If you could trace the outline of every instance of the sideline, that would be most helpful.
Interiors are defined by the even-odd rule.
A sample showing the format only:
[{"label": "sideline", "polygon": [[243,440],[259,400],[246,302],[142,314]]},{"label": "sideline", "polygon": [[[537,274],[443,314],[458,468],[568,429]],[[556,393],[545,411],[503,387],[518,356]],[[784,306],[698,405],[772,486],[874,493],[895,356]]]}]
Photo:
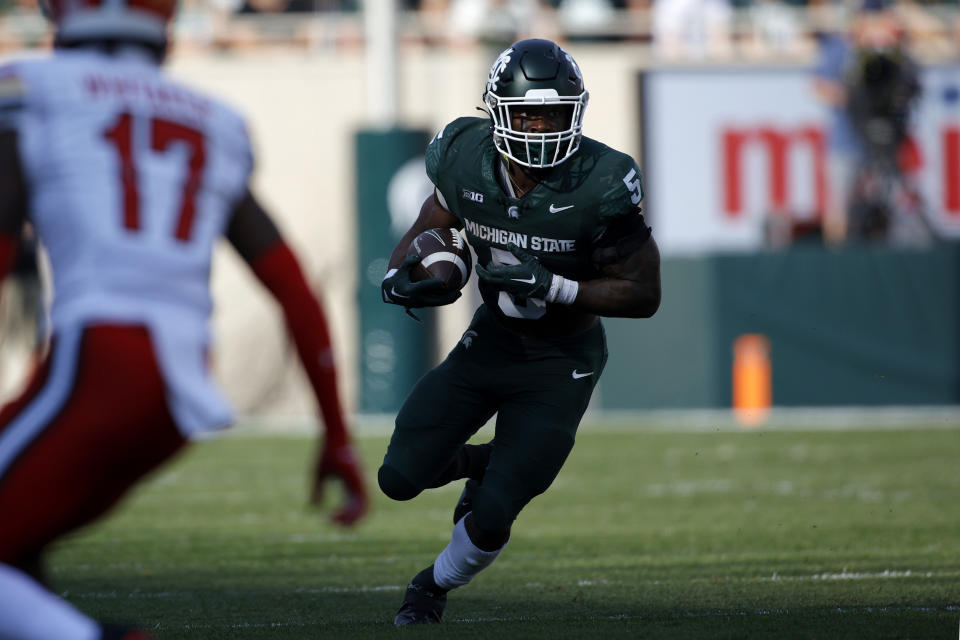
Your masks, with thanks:
[{"label": "sideline", "polygon": [[[892,406],[886,407],[773,408],[766,422],[760,427],[742,428],[729,409],[677,410],[656,410],[629,412],[587,412],[580,430],[590,432],[627,432],[726,433],[762,430],[789,431],[860,431],[929,429],[938,430],[960,429],[960,406],[920,406],[914,407]],[[288,435],[302,437],[317,434],[317,425],[313,416],[241,416],[234,427],[221,432],[216,432],[200,439],[225,436],[246,437]],[[393,427],[393,414],[359,414],[353,417],[354,432],[357,437],[382,437],[391,435]]]}]

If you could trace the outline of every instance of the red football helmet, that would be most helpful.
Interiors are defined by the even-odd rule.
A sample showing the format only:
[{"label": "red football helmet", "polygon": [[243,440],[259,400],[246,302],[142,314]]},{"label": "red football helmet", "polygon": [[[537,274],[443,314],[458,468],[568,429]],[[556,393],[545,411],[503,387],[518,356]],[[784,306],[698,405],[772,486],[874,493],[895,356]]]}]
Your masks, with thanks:
[{"label": "red football helmet", "polygon": [[177,7],[177,0],[39,0],[42,11],[56,26],[57,41],[68,43],[101,40],[129,41],[164,46],[167,41],[167,31]]}]

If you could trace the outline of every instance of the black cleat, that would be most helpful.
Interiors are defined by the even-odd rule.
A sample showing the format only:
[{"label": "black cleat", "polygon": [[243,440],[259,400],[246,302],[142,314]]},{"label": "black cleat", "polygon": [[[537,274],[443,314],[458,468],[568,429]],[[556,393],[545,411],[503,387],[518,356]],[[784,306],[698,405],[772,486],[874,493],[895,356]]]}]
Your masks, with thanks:
[{"label": "black cleat", "polygon": [[395,626],[404,626],[412,624],[440,624],[447,599],[447,591],[436,585],[433,580],[433,565],[420,572],[408,585],[404,599],[394,621]]},{"label": "black cleat", "polygon": [[467,514],[471,511],[474,498],[479,487],[479,483],[470,477],[466,482],[463,490],[459,497],[457,504],[453,513],[453,523],[455,524]]}]

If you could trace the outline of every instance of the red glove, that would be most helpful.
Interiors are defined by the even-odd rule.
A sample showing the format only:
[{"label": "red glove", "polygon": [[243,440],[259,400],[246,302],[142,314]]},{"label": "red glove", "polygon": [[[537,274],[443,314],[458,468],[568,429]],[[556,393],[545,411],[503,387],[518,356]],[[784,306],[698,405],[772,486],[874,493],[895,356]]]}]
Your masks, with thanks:
[{"label": "red glove", "polygon": [[346,496],[343,506],[332,515],[333,521],[345,526],[352,526],[365,515],[369,508],[369,501],[360,463],[349,444],[324,444],[315,464],[311,503],[321,507],[324,496],[324,482],[329,479],[338,479],[343,483]]},{"label": "red glove", "polygon": [[323,495],[323,482],[329,478],[337,478],[343,482],[347,497],[345,505],[331,517],[334,521],[349,526],[358,521],[370,506],[359,461],[350,445],[350,435],[338,395],[337,374],[334,364],[329,330],[323,309],[307,283],[295,256],[283,242],[278,242],[254,260],[251,265],[255,273],[277,300],[283,309],[288,330],[295,343],[299,357],[315,394],[324,425],[324,443],[315,465],[311,502],[320,505]]}]

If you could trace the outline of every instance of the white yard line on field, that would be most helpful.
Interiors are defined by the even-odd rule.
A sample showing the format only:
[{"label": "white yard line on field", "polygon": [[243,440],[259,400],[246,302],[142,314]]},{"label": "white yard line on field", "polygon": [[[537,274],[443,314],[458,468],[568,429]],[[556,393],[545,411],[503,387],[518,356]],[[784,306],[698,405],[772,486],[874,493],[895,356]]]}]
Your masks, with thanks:
[{"label": "white yard line on field", "polygon": [[940,578],[955,578],[960,577],[960,571],[935,572],[931,571],[895,570],[888,569],[877,572],[869,572],[849,571],[845,568],[839,572],[824,572],[815,574],[794,576],[782,575],[775,572],[770,576],[757,578],[762,581],[814,581],[847,580],[894,579],[909,578],[913,579]]}]

